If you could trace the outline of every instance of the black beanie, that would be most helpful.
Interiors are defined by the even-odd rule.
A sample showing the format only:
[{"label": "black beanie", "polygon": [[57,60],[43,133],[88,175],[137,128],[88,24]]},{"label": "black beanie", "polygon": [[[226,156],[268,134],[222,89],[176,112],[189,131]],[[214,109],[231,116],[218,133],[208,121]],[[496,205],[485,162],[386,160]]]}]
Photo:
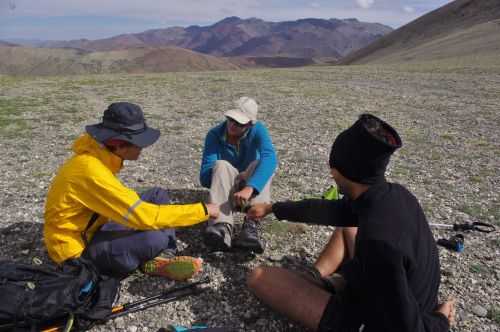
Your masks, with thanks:
[{"label": "black beanie", "polygon": [[401,138],[394,128],[382,120],[370,114],[362,114],[356,122],[349,128],[340,133],[335,140],[332,146],[329,159],[330,168],[336,168],[343,176],[355,182],[370,185],[385,181],[384,174],[391,155],[394,151],[402,146]]}]

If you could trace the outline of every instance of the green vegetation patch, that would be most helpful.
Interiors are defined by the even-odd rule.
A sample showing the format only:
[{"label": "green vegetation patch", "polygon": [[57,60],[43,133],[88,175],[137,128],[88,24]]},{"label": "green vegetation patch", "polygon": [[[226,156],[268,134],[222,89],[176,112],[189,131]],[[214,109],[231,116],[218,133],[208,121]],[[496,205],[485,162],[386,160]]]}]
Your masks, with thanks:
[{"label": "green vegetation patch", "polygon": [[500,225],[500,204],[494,204],[484,207],[478,204],[469,203],[471,204],[464,204],[458,207],[458,210],[469,215],[470,216],[476,219],[481,220],[485,222],[491,222],[491,219],[493,219],[493,223]]},{"label": "green vegetation patch", "polygon": [[469,269],[471,273],[476,273],[485,275],[489,273],[489,270],[484,266],[480,264],[472,264]]},{"label": "green vegetation patch", "polygon": [[284,222],[277,220],[273,220],[270,222],[266,222],[264,228],[266,233],[272,234],[276,236],[286,236],[292,234],[302,234],[306,232],[306,226],[302,224],[294,223],[290,223]]},{"label": "green vegetation patch", "polygon": [[487,317],[493,321],[497,324],[500,324],[500,307],[493,307],[488,310],[488,312]]},{"label": "green vegetation patch", "polygon": [[29,130],[29,128],[25,120],[21,118],[24,113],[32,107],[34,106],[34,100],[30,98],[18,97],[12,98],[8,98],[0,97],[0,136],[8,137],[14,134],[24,133]]}]

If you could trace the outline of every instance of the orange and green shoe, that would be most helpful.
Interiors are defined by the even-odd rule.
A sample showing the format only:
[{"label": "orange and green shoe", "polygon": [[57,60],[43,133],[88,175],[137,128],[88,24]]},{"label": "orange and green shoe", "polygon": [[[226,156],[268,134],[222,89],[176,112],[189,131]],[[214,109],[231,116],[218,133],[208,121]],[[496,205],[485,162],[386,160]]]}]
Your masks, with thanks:
[{"label": "orange and green shoe", "polygon": [[171,258],[157,257],[143,264],[143,272],[148,275],[160,276],[179,281],[184,281],[194,276],[202,270],[203,259],[199,258],[187,256],[178,256]]}]

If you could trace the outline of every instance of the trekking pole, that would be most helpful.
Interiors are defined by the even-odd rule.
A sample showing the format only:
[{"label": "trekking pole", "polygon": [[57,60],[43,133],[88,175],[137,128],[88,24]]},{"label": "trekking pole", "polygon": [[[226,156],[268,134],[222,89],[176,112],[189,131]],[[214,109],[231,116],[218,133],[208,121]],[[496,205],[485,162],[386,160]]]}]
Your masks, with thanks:
[{"label": "trekking pole", "polygon": [[[116,306],[111,309],[111,314],[106,317],[101,323],[135,312],[141,311],[156,306],[175,301],[188,296],[201,293],[203,289],[198,288],[199,285],[205,284],[210,282],[210,277],[206,277],[196,282],[190,283],[189,284],[172,288],[150,297],[133,302],[131,302]],[[41,331],[42,332],[58,332],[63,331],[64,325],[50,327]]]},{"label": "trekking pole", "polygon": [[171,302],[190,295],[202,292],[204,290],[196,288],[200,285],[205,284],[210,282],[209,276],[202,279],[202,280],[185,285],[173,288],[159,294],[140,300],[113,307],[112,312],[105,320],[106,321],[112,319],[134,312],[141,311],[145,309],[165,303]]},{"label": "trekking pole", "polygon": [[486,233],[490,233],[496,230],[495,226],[491,224],[481,222],[477,222],[469,223],[471,222],[467,222],[463,224],[455,224],[451,225],[447,224],[431,223],[428,224],[432,227],[447,229],[449,229],[455,231],[476,231]]}]

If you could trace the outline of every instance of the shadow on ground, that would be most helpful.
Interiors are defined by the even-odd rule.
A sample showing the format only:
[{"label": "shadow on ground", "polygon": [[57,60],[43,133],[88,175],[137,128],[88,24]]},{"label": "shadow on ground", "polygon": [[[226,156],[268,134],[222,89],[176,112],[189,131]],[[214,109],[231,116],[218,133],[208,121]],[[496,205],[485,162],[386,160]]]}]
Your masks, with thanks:
[{"label": "shadow on ground", "polygon": [[[195,317],[197,322],[204,323],[210,326],[224,326],[239,331],[258,331],[262,330],[291,331],[302,331],[302,329],[292,324],[286,319],[274,313],[262,304],[246,289],[246,275],[253,266],[252,261],[256,257],[252,254],[238,251],[228,252],[210,252],[203,242],[202,233],[205,225],[178,229],[177,234],[179,246],[179,255],[201,256],[204,260],[204,272],[195,281],[207,276],[211,278],[211,282],[205,287],[203,292],[188,300],[189,306]],[[44,263],[53,264],[47,254],[43,241],[43,224],[37,223],[20,222],[0,229],[0,261],[6,260],[27,263],[32,263],[36,257]],[[174,282],[167,282],[162,278],[148,277],[137,271],[127,281],[126,291],[132,296],[145,297],[155,295],[173,286]],[[173,203],[190,203],[208,200],[208,191],[195,189],[174,189],[168,191]],[[184,283],[175,283],[176,287]],[[272,327],[268,326],[270,322],[274,323]]]},{"label": "shadow on ground", "polygon": [[43,241],[43,224],[39,223],[19,222],[4,228],[0,228],[0,260],[6,260],[27,263],[31,263],[36,257],[45,263],[50,263]]}]

